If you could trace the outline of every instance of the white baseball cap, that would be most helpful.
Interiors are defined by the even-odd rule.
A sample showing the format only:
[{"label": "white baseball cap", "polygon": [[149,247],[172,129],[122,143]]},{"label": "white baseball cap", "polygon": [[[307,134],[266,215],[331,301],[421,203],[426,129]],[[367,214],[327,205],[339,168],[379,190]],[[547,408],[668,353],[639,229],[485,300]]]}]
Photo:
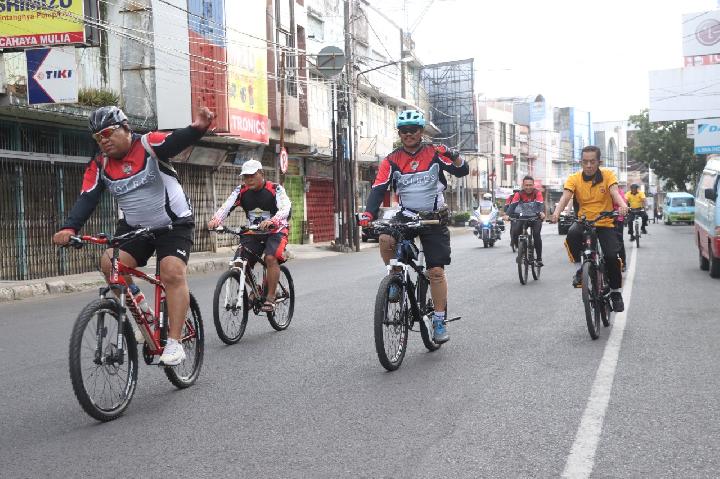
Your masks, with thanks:
[{"label": "white baseball cap", "polygon": [[262,170],[262,164],[257,160],[249,160],[243,164],[240,175],[250,175],[255,174],[258,170]]}]

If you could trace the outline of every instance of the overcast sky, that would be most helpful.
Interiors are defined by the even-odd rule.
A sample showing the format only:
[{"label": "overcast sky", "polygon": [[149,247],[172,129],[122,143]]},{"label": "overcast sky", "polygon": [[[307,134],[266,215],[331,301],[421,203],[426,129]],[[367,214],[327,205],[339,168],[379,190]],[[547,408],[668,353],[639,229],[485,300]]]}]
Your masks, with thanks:
[{"label": "overcast sky", "polygon": [[373,3],[403,28],[416,27],[413,32],[418,56],[425,64],[468,58],[475,58],[477,93],[489,98],[543,94],[551,105],[557,107],[572,106],[591,111],[593,121],[622,120],[648,106],[648,70],[682,68],[682,14],[712,10],[718,6],[718,0],[595,0],[383,0]]}]

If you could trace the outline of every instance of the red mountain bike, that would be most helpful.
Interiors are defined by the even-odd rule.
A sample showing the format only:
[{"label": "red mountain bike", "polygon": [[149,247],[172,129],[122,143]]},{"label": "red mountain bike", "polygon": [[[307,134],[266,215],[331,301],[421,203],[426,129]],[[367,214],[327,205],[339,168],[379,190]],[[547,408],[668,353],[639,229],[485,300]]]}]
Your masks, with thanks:
[{"label": "red mountain bike", "polygon": [[[138,372],[138,359],[137,342],[128,315],[135,321],[144,338],[143,357],[146,363],[162,366],[170,382],[179,388],[187,388],[196,381],[202,365],[204,349],[204,339],[202,319],[196,299],[190,293],[190,305],[183,329],[181,341],[188,357],[177,366],[164,366],[158,361],[167,340],[168,322],[165,288],[161,281],[158,260],[154,278],[119,261],[120,246],[130,241],[142,238],[151,238],[171,230],[172,226],[156,228],[142,228],[114,238],[102,233],[95,236],[72,236],[69,245],[80,249],[86,242],[113,247],[112,268],[108,285],[100,289],[100,297],[89,304],[81,311],[73,327],[69,348],[69,370],[74,392],[80,404],[87,414],[101,421],[110,421],[120,416],[130,404],[136,388]],[[124,276],[139,278],[155,286],[154,314],[143,313],[129,288]]]}]

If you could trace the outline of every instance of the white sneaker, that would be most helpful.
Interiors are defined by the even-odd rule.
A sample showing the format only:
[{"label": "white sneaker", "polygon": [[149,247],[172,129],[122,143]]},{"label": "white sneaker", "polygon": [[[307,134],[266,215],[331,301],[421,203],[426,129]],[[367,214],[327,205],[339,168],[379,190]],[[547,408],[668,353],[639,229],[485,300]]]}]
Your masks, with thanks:
[{"label": "white sneaker", "polygon": [[179,364],[185,360],[186,356],[183,346],[176,340],[168,337],[167,343],[160,358],[159,362],[166,366],[175,366]]}]

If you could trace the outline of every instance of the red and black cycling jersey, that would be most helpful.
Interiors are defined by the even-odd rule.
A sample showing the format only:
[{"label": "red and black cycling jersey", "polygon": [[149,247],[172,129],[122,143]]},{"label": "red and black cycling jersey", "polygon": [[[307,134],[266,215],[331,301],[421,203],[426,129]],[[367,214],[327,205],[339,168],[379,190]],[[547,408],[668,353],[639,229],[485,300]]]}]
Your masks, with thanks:
[{"label": "red and black cycling jersey", "polygon": [[542,192],[534,188],[532,193],[528,194],[523,190],[514,194],[511,198],[509,207],[506,212],[507,215],[519,214],[523,216],[531,216],[535,214],[538,214],[544,210],[544,201]]},{"label": "red and black cycling jersey", "polygon": [[250,225],[256,225],[265,220],[271,220],[275,226],[272,232],[281,232],[286,231],[291,214],[291,202],[283,186],[266,180],[263,187],[257,190],[253,190],[245,186],[240,185],[236,187],[220,208],[216,212],[213,217],[221,222],[238,206],[244,210]]},{"label": "red and black cycling jersey", "polygon": [[402,147],[395,150],[382,160],[375,180],[367,201],[366,211],[376,217],[386,191],[390,185],[398,195],[400,207],[414,211],[436,211],[445,205],[444,192],[447,186],[447,181],[444,174],[446,172],[458,177],[466,176],[469,172],[469,166],[463,161],[460,166],[456,166],[450,159],[440,155],[432,144],[424,144],[414,153],[409,153]]},{"label": "red and black cycling jersey", "polygon": [[100,200],[102,191],[106,189],[114,196],[122,213],[123,218],[130,226],[153,227],[165,226],[177,221],[193,224],[193,212],[189,201],[181,185],[176,170],[168,163],[169,159],[195,143],[204,135],[205,131],[190,126],[170,133],[152,132],[145,135],[133,134],[130,149],[124,158],[118,159],[101,154],[94,158],[87,164],[83,180],[81,193],[62,228],[79,231],[90,216]]}]

